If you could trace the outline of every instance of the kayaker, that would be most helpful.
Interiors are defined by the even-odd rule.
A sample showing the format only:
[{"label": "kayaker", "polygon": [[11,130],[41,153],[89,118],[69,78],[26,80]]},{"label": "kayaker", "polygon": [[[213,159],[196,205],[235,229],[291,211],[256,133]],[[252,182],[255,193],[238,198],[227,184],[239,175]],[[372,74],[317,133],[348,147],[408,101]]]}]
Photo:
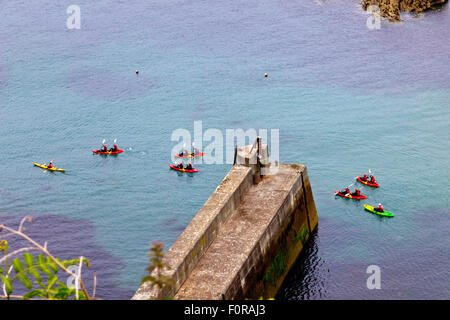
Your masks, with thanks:
[{"label": "kayaker", "polygon": [[193,168],[191,163],[188,163],[186,167],[186,170],[192,170]]},{"label": "kayaker", "polygon": [[116,152],[118,149],[117,145],[115,143],[113,146],[109,151],[112,152]]},{"label": "kayaker", "polygon": [[47,166],[49,169],[54,167],[51,161]]},{"label": "kayaker", "polygon": [[382,206],[380,202],[378,205],[379,206],[373,209],[378,212],[383,212],[384,210],[383,206]]},{"label": "kayaker", "polygon": [[374,177],[372,174],[370,177],[370,183],[375,183],[376,182]]},{"label": "kayaker", "polygon": [[102,152],[107,152],[108,150],[106,146],[107,145],[103,145],[101,149],[99,150]]},{"label": "kayaker", "polygon": [[345,190],[340,192],[341,194],[346,195],[351,193],[348,187],[346,187]]},{"label": "kayaker", "polygon": [[177,166],[177,168],[182,169],[184,168],[184,165],[180,162]]},{"label": "kayaker", "polygon": [[360,195],[360,190],[359,190],[355,188],[355,191],[352,193],[350,194],[353,196],[357,196],[358,198],[361,194]]},{"label": "kayaker", "polygon": [[367,181],[368,179],[367,174],[364,174],[362,178],[361,176],[361,180],[363,181]]}]

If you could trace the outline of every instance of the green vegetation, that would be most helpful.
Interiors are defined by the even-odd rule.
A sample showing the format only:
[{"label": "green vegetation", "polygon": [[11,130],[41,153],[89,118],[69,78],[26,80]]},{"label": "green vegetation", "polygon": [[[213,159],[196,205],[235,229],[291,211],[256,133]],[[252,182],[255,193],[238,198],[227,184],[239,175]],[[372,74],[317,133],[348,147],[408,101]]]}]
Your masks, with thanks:
[{"label": "green vegetation", "polygon": [[287,250],[284,246],[278,253],[275,257],[269,269],[265,275],[265,281],[269,283],[273,286],[275,287],[279,278],[283,275],[286,270],[286,261],[285,263],[287,252]]},{"label": "green vegetation", "polygon": [[294,228],[294,235],[296,242],[301,241],[302,245],[304,245],[306,241],[306,239],[308,235],[308,231],[304,223],[302,226],[302,227],[298,233],[297,233]]},{"label": "green vegetation", "polygon": [[[150,282],[150,288],[158,290],[156,291],[158,298],[163,288],[170,288],[174,285],[174,281],[171,277],[164,274],[168,267],[164,261],[164,252],[163,254],[164,244],[155,241],[150,248],[149,256],[150,262],[150,266],[146,270],[150,273],[142,279],[142,283],[146,282]],[[169,299],[166,297],[162,297],[162,299]]]},{"label": "green vegetation", "polygon": [[[95,299],[96,281],[96,276],[94,271],[94,279],[93,294],[89,295],[81,276],[82,266],[90,267],[89,260],[82,256],[78,259],[62,260],[53,256],[47,249],[47,243],[41,245],[29,237],[24,233],[25,229],[23,226],[25,222],[32,222],[32,218],[27,216],[21,222],[19,228],[15,230],[0,223],[0,299],[25,299],[66,300],[70,299],[81,300],[88,300]],[[163,244],[155,241],[150,248],[150,265],[146,270],[150,273],[141,281],[150,283],[151,288],[158,290],[158,297],[163,288],[169,288],[175,283],[172,278],[164,274],[167,268],[164,261]],[[6,238],[13,236],[25,239],[31,246],[12,249]],[[37,255],[31,255],[32,251],[39,251]],[[17,294],[18,290],[23,294]]]},{"label": "green vegetation", "polygon": [[[0,299],[29,299],[36,298],[52,300],[65,300],[69,299],[84,300],[94,299],[95,295],[96,279],[94,271],[94,287],[92,297],[88,294],[85,286],[81,278],[82,265],[89,267],[89,261],[83,257],[71,260],[61,260],[53,256],[47,249],[47,242],[42,246],[25,234],[24,221],[32,222],[32,217],[26,217],[21,221],[18,231],[0,224],[0,286]],[[11,236],[16,236],[27,240],[32,246],[20,248],[14,250],[10,248],[6,238]],[[17,284],[22,284],[26,291],[23,295],[14,295]],[[29,251],[37,251],[41,252],[37,256],[33,256]],[[63,274],[65,276],[66,284],[60,281]],[[66,279],[73,280],[74,286]],[[74,273],[73,269],[77,269]]]}]

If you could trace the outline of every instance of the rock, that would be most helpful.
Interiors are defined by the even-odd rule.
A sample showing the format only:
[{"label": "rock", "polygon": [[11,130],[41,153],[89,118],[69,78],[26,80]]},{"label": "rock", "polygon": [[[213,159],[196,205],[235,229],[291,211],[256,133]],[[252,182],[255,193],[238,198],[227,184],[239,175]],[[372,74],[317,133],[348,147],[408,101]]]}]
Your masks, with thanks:
[{"label": "rock", "polygon": [[401,21],[400,14],[401,11],[412,12],[421,12],[425,10],[430,9],[432,6],[445,3],[448,0],[362,0],[361,4],[363,9],[367,10],[369,6],[374,5],[378,6],[380,9],[380,15],[388,19],[393,22]]}]

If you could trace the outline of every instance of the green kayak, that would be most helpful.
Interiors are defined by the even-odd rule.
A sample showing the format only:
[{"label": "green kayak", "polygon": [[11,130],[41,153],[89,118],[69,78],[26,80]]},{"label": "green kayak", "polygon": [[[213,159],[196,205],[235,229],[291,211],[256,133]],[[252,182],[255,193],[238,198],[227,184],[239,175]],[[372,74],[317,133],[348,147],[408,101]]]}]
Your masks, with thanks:
[{"label": "green kayak", "polygon": [[391,213],[386,211],[381,212],[374,210],[374,207],[366,204],[364,206],[365,210],[366,210],[372,213],[383,216],[389,217],[393,217],[395,216]]}]

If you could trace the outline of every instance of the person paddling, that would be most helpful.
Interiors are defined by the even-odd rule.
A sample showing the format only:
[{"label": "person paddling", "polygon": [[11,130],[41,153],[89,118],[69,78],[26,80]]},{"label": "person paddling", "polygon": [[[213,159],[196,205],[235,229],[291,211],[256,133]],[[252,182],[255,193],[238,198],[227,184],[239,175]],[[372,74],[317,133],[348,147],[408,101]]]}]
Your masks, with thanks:
[{"label": "person paddling", "polygon": [[374,208],[375,211],[380,212],[384,212],[384,209],[382,205],[381,204],[380,202],[378,205],[378,207]]},{"label": "person paddling", "polygon": [[181,169],[185,168],[184,167],[183,163],[180,162],[177,166],[177,168]]},{"label": "person paddling", "polygon": [[115,143],[113,146],[109,151],[112,152],[116,152],[118,149],[117,145]]},{"label": "person paddling", "polygon": [[100,150],[102,152],[108,152],[107,146],[105,145],[104,144]]},{"label": "person paddling", "polygon": [[355,191],[352,193],[350,194],[353,196],[359,197],[361,194],[360,195],[360,190],[355,188]]},{"label": "person paddling", "polygon": [[193,168],[191,163],[188,163],[186,167],[186,170],[192,170]]},{"label": "person paddling", "polygon": [[370,183],[375,183],[376,182],[374,177],[372,174],[370,177]]},{"label": "person paddling", "polygon": [[341,194],[346,195],[351,193],[348,187],[346,187],[344,191],[340,191]]},{"label": "person paddling", "polygon": [[50,161],[50,163],[46,166],[50,169],[54,167],[52,161]]},{"label": "person paddling", "polygon": [[361,176],[361,180],[364,181],[368,181],[368,179],[367,174],[364,174],[362,178]]}]

